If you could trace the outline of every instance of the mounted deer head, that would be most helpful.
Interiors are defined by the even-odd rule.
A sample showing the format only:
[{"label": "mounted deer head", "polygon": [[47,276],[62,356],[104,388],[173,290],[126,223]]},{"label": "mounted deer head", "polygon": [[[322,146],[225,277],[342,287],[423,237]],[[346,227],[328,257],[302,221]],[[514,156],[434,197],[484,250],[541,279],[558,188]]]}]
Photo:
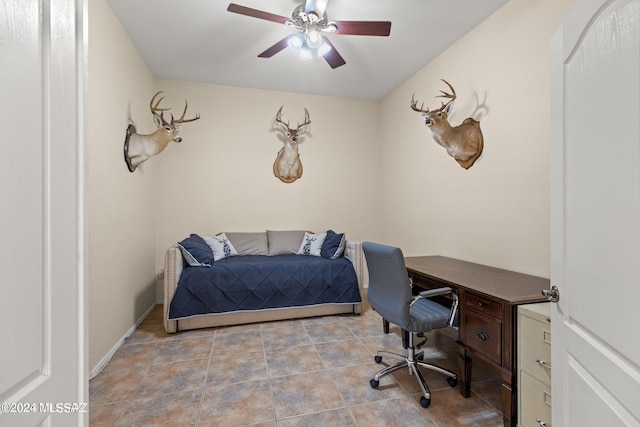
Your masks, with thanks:
[{"label": "mounted deer head", "polygon": [[276,121],[285,138],[284,144],[283,148],[279,151],[273,165],[273,171],[275,176],[285,183],[291,183],[301,177],[303,170],[298,151],[298,145],[299,139],[304,133],[307,126],[311,123],[308,110],[305,107],[305,120],[301,125],[299,122],[297,128],[293,129],[289,127],[289,122],[285,123],[282,119],[282,110],[283,106],[281,106],[276,115],[275,121]]},{"label": "mounted deer head", "polygon": [[159,105],[164,98],[163,96],[155,102],[156,97],[164,92],[157,92],[152,98],[150,104],[150,109],[154,119],[157,129],[154,133],[146,135],[137,134],[134,124],[130,124],[128,128],[124,146],[124,153],[125,161],[130,172],[134,172],[139,165],[150,158],[162,152],[171,141],[178,143],[182,141],[182,139],[178,132],[178,126],[182,123],[190,122],[200,119],[198,112],[194,118],[188,119],[184,119],[187,109],[187,102],[185,99],[185,107],[181,117],[176,120],[171,113],[171,121],[167,122],[163,117],[163,113],[171,108],[160,108]]},{"label": "mounted deer head", "polygon": [[483,136],[480,127],[479,122],[471,118],[466,118],[459,126],[453,127],[449,124],[448,117],[453,107],[456,96],[454,88],[446,81],[442,80],[450,89],[452,93],[441,91],[441,95],[435,96],[440,98],[450,99],[445,105],[443,102],[441,108],[431,111],[429,109],[423,110],[424,104],[422,104],[421,108],[417,108],[417,103],[413,95],[410,106],[415,111],[422,113],[426,125],[432,130],[434,141],[446,149],[448,154],[454,158],[462,167],[466,169],[470,168],[481,154],[483,149]]}]

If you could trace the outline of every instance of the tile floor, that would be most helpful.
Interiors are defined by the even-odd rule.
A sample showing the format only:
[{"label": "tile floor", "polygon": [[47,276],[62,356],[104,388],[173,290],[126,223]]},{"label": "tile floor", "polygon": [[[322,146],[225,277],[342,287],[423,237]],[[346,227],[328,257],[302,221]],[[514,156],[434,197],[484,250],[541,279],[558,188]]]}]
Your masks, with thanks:
[{"label": "tile floor", "polygon": [[[461,397],[458,388],[449,388],[443,375],[423,370],[432,392],[432,404],[426,409],[419,405],[420,391],[416,380],[403,369],[383,378],[378,389],[370,389],[369,378],[382,367],[374,362],[373,355],[380,349],[403,353],[399,329],[392,327],[389,335],[383,334],[381,317],[367,306],[361,315],[342,315],[226,327],[166,334],[162,324],[162,308],[158,305],[125,342],[100,374],[90,381],[90,423],[91,427],[108,426],[234,426],[286,427],[293,426],[335,427],[344,426],[376,427],[411,426],[454,427],[459,426],[494,427],[502,426],[500,407],[500,383],[497,375],[475,362],[473,370],[472,395],[468,400]],[[455,336],[458,332],[451,329],[432,332],[425,348],[425,358],[457,371]]]}]

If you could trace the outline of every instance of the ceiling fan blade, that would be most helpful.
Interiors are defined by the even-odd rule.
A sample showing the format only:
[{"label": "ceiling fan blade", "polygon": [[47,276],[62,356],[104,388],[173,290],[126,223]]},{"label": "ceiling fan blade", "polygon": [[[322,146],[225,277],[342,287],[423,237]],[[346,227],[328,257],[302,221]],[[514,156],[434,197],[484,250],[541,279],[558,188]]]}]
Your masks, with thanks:
[{"label": "ceiling fan blade", "polygon": [[325,59],[332,69],[334,69],[346,64],[346,62],[333,45],[326,37],[323,37],[325,43],[332,48],[328,52],[323,55],[324,60]]},{"label": "ceiling fan blade", "polygon": [[265,58],[269,58],[273,56],[281,51],[287,47],[288,47],[288,40],[290,36],[286,36],[286,37],[282,39],[273,45],[263,52],[258,55],[258,57]]},{"label": "ceiling fan blade", "polygon": [[253,17],[270,21],[283,24],[286,24],[287,21],[291,21],[291,18],[290,18],[251,8],[232,3],[230,3],[227,9],[227,11],[251,17]]},{"label": "ceiling fan blade", "polygon": [[305,5],[305,12],[307,13],[314,12],[321,20],[324,15],[327,6],[328,0],[306,0]]},{"label": "ceiling fan blade", "polygon": [[331,21],[331,23],[335,25],[336,30],[333,34],[354,35],[381,36],[389,36],[391,28],[391,21],[340,21]]}]

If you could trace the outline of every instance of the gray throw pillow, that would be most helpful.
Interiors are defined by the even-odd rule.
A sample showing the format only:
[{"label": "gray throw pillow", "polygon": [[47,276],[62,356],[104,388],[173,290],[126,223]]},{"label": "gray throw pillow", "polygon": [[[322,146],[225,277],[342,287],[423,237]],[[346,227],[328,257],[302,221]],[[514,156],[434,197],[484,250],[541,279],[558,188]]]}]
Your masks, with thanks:
[{"label": "gray throw pillow", "polygon": [[305,234],[306,230],[299,230],[279,231],[267,230],[269,248],[268,253],[269,255],[292,254],[297,254]]},{"label": "gray throw pillow", "polygon": [[267,231],[261,232],[226,232],[225,234],[239,255],[267,255],[269,250],[267,236]]}]

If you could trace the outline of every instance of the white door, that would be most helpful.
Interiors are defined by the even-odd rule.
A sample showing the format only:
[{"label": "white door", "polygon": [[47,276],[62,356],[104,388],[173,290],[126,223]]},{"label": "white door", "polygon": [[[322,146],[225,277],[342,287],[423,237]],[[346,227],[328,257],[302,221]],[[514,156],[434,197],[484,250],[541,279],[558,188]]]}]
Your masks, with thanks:
[{"label": "white door", "polygon": [[3,0],[0,6],[0,115],[2,119],[0,149],[0,398],[0,426],[75,426],[88,424],[86,409],[82,404],[88,401],[86,368],[84,272],[84,213],[83,92],[83,6],[81,0]]},{"label": "white door", "polygon": [[576,4],[553,40],[552,95],[551,283],[559,288],[559,302],[552,305],[552,397],[553,427],[624,426],[640,426],[640,0],[577,0]]}]

